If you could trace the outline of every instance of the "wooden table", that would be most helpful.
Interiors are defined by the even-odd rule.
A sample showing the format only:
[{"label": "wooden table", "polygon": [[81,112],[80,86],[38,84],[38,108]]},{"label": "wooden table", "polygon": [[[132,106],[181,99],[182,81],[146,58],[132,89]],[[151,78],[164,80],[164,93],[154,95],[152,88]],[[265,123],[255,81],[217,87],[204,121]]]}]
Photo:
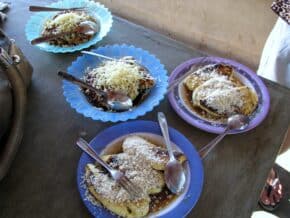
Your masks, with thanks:
[{"label": "wooden table", "polygon": [[[65,70],[80,53],[66,54],[54,54],[41,51],[37,48],[30,45],[24,36],[24,27],[30,15],[27,9],[29,4],[44,4],[50,1],[32,1],[19,0],[12,2],[11,9],[8,14],[8,19],[4,27],[9,36],[15,39],[33,65],[34,69],[33,81],[29,91],[29,101],[23,140],[15,160],[8,175],[0,184],[0,217],[10,218],[15,217],[91,217],[80,199],[76,182],[76,169],[81,152],[75,145],[75,140],[80,132],[86,132],[86,139],[92,139],[98,132],[113,124],[99,122],[88,119],[77,113],[68,105],[62,94],[62,83],[55,73],[60,69]],[[260,192],[269,171],[273,164],[285,131],[290,121],[289,109],[290,101],[290,90],[269,81],[265,81],[271,95],[271,107],[269,115],[261,125],[248,133],[226,137],[204,162],[205,179],[203,191],[199,201],[188,217],[229,218],[250,217],[251,213],[256,206]],[[95,46],[119,43],[126,43],[141,47],[156,55],[165,66],[169,73],[178,65],[185,60],[202,55],[199,51],[191,49],[187,46],[157,33],[115,17],[112,30],[105,39]],[[147,120],[156,120],[156,111],[163,111],[168,117],[168,122],[187,137],[199,149],[215,136],[191,126],[178,117],[169,104],[166,98],[155,110],[138,119]]]}]

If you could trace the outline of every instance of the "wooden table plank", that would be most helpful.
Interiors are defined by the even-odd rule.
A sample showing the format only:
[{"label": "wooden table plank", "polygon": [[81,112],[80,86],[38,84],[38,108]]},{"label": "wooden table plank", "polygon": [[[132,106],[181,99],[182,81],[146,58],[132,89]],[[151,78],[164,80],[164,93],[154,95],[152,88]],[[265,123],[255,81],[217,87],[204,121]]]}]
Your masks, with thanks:
[{"label": "wooden table plank", "polygon": [[[93,121],[78,114],[66,103],[62,94],[61,82],[55,73],[60,69],[64,70],[81,53],[65,54],[52,54],[41,51],[35,47],[29,45],[24,36],[24,26],[30,15],[27,9],[29,4],[38,4],[38,1],[16,0],[8,14],[8,19],[3,28],[14,38],[31,62],[34,68],[33,81],[29,91],[29,101],[23,141],[9,174],[0,184],[0,217],[90,217],[89,213],[83,205],[78,194],[76,182],[76,168],[81,152],[74,145],[75,140],[80,132],[86,132],[86,138],[91,139],[99,132],[112,124]],[[290,90],[271,82],[265,81],[271,96],[271,109],[268,117],[260,126],[250,132],[225,138],[209,157],[204,161],[205,177],[204,189],[199,201],[188,217],[227,217],[231,218],[248,217],[256,206],[259,194],[268,172],[272,166],[284,134],[290,122],[289,108],[290,102]],[[156,55],[165,66],[169,73],[178,65],[185,60],[202,55],[199,51],[190,49],[186,45],[167,38],[157,33],[115,17],[112,30],[106,38],[95,46],[118,43],[126,43],[141,47]],[[203,132],[191,126],[178,117],[165,98],[159,107],[139,119],[156,120],[156,111],[163,111],[168,117],[168,122],[192,141],[198,149],[216,135]],[[50,2],[47,0],[40,3]]]}]

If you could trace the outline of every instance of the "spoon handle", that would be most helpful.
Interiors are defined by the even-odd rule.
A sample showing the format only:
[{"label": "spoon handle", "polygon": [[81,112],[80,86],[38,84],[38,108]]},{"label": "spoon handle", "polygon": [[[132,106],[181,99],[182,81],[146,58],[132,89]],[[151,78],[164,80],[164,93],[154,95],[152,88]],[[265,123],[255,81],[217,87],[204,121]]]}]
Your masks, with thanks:
[{"label": "spoon handle", "polygon": [[88,142],[83,139],[84,138],[79,138],[76,143],[80,148],[94,159],[106,169],[107,169],[110,173],[112,169],[113,170],[108,164],[104,162],[94,150],[88,143]]},{"label": "spoon handle", "polygon": [[165,115],[163,114],[165,113],[159,112],[158,113],[158,119],[162,134],[165,140],[165,142],[168,152],[170,159],[170,160],[174,160],[175,159],[172,148],[171,143],[169,137],[168,127]]},{"label": "spoon handle", "polygon": [[93,52],[87,51],[81,51],[81,53],[90,55],[103,58],[103,59],[112,60],[116,60],[116,59],[106,56]]},{"label": "spoon handle", "polygon": [[208,155],[210,151],[214,149],[217,144],[227,135],[228,131],[226,130],[225,129],[224,133],[223,133],[219,135],[206,145],[202,148],[199,150],[199,154],[202,159],[203,159]]},{"label": "spoon handle", "polygon": [[[94,52],[86,51],[81,51],[81,53],[90,55],[98,57],[109,60],[114,61],[119,61],[127,63],[132,63],[131,61],[127,60],[122,60],[114,58],[111,58],[111,57],[100,54]],[[149,72],[149,71],[145,66],[140,64],[141,63],[137,63],[148,72]]]},{"label": "spoon handle", "polygon": [[107,97],[107,95],[104,91],[97,89],[86,83],[80,79],[76,77],[75,77],[72,75],[62,71],[60,71],[59,70],[58,75],[64,79],[73,83],[79,86],[93,91],[105,97]]},{"label": "spoon handle", "polygon": [[203,57],[200,62],[196,65],[192,65],[194,66],[184,74],[175,80],[170,83],[166,93],[168,93],[181,82],[187,77],[195,71],[201,66],[205,63],[206,63],[207,57]]},{"label": "spoon handle", "polygon": [[50,40],[58,38],[64,35],[70,34],[72,32],[61,32],[63,33],[53,34],[49,35],[36,38],[31,41],[32,46],[33,45],[49,41]]},{"label": "spoon handle", "polygon": [[29,6],[29,11],[33,12],[48,11],[60,11],[75,10],[83,10],[86,8],[84,7],[67,8],[54,8],[50,7],[38,6]]}]

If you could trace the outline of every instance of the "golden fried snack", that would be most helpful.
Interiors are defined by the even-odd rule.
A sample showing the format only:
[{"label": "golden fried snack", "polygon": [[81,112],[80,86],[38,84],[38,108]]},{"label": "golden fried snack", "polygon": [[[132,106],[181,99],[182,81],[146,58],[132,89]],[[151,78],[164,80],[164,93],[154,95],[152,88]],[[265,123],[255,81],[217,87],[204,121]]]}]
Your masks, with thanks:
[{"label": "golden fried snack", "polygon": [[[154,144],[153,144],[141,137],[136,135],[132,136],[130,136],[125,139],[122,146],[124,152],[133,155],[139,155],[145,158],[152,168],[158,170],[164,170],[166,165],[169,160],[169,157],[166,149],[164,148],[159,147]],[[175,152],[175,156],[182,164],[185,160],[186,162],[186,158],[183,154],[179,152]]]},{"label": "golden fried snack", "polygon": [[245,85],[236,77],[234,68],[230,66],[222,64],[217,64],[213,65],[208,65],[193,72],[189,77],[185,79],[184,84],[187,89],[192,92],[191,95],[192,106],[202,112],[201,115],[207,118],[223,119],[235,114],[239,114],[250,115],[256,109],[258,102],[258,98],[255,92]]},{"label": "golden fried snack", "polygon": [[107,172],[102,171],[101,169],[92,164],[88,164],[86,167],[85,178],[86,184],[90,193],[106,208],[120,216],[129,218],[144,217],[149,211],[149,204],[150,200],[149,196],[144,195],[144,197],[140,199],[135,200],[131,200],[129,194],[112,179]]}]

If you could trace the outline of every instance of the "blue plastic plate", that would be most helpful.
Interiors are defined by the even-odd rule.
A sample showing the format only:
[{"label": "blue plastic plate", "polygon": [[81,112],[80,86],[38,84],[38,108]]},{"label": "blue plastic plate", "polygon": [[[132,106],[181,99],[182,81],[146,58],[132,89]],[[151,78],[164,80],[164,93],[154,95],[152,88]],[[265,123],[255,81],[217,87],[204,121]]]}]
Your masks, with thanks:
[{"label": "blue plastic plate", "polygon": [[[90,47],[90,46],[95,44],[101,40],[110,30],[113,21],[112,16],[109,10],[101,4],[97,2],[86,0],[63,0],[46,6],[53,7],[65,8],[76,7],[88,7],[87,12],[92,16],[98,20],[100,24],[100,32],[97,34],[90,40],[84,43],[75,46],[71,46],[63,47],[51,45],[47,43],[42,43],[35,46],[39,47],[42,50],[55,53],[61,53],[72,52],[86,48]],[[54,16],[58,12],[37,12],[31,17],[26,25],[25,31],[26,35],[26,38],[30,41],[40,36],[45,22],[48,19]]]},{"label": "blue plastic plate", "polygon": [[[169,127],[169,132],[171,140],[186,155],[188,160],[186,168],[188,169],[188,183],[184,193],[182,194],[166,208],[162,211],[158,212],[157,217],[167,218],[178,217],[184,217],[192,210],[199,198],[202,190],[203,182],[203,169],[200,157],[194,147],[188,139],[175,129]],[[158,123],[150,121],[132,121],[115,125],[106,129],[97,135],[89,144],[99,153],[111,142],[123,136],[134,133],[149,133],[162,136],[160,130]],[[78,163],[77,176],[77,183],[81,198],[91,214],[95,217],[111,218],[118,217],[106,209],[100,206],[93,205],[87,198],[85,193],[87,189],[83,183],[83,179],[86,164],[96,162],[91,158],[87,154],[83,153]]]},{"label": "blue plastic plate", "polygon": [[[63,82],[64,95],[68,103],[79,113],[94,120],[100,120],[104,122],[112,122],[125,121],[131,119],[135,119],[139,116],[144,115],[158,105],[165,95],[168,84],[167,72],[164,67],[156,57],[148,52],[140,48],[135,48],[134,46],[124,45],[108,45],[110,46],[100,47],[91,51],[110,57],[117,58],[125,56],[132,56],[148,69],[150,74],[155,78],[156,84],[151,90],[148,96],[137,106],[128,111],[122,112],[117,112],[103,111],[89,103],[86,97],[78,86],[66,81]],[[79,78],[83,77],[86,69],[95,67],[100,64],[103,59],[93,56],[85,54],[85,55],[78,57],[67,70],[67,72]]]}]

